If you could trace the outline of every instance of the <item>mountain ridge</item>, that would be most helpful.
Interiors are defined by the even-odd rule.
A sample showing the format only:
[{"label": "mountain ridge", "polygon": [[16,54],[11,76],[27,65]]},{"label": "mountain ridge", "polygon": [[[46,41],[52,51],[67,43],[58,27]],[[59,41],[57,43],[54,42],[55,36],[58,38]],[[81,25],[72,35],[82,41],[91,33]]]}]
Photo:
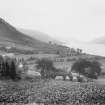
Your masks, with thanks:
[{"label": "mountain ridge", "polygon": [[21,50],[25,49],[30,50],[30,49],[34,51],[36,50],[39,51],[49,53],[49,52],[52,53],[56,53],[59,49],[60,51],[63,50],[63,51],[67,49],[67,47],[62,44],[60,44],[45,42],[43,40],[43,42],[35,38],[34,38],[27,34],[21,32],[16,28],[10,24],[8,23],[4,20],[0,18],[0,45],[3,46],[9,46],[19,48],[21,48]]},{"label": "mountain ridge", "polygon": [[32,29],[28,30],[30,29],[26,29],[20,28],[22,29],[18,29],[19,31],[25,34],[27,34],[36,39],[43,42],[49,43],[50,42],[58,44],[63,44],[63,42],[59,41],[45,33],[35,30],[30,30]]},{"label": "mountain ridge", "polygon": [[[2,19],[0,19],[0,40],[7,40],[11,42],[20,44],[24,45],[27,44],[28,40],[33,40],[31,37],[27,36],[24,34],[20,32],[15,28],[4,20]],[[23,42],[23,40],[24,40],[24,41]],[[36,41],[37,41],[37,40],[36,39]]]}]

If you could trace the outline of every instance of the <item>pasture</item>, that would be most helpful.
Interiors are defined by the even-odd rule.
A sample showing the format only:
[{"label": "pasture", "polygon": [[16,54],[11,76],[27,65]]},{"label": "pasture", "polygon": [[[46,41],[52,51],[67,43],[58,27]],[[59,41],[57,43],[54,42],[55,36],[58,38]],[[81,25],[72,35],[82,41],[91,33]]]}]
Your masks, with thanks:
[{"label": "pasture", "polygon": [[[27,80],[22,80],[18,82],[8,81],[0,81],[0,105],[31,105],[36,104],[34,105],[39,105],[39,103],[42,105],[104,105],[105,103],[105,86],[101,84],[95,83],[83,83],[67,81],[57,80],[40,80],[38,81],[34,80],[34,82],[26,81]],[[94,94],[95,92],[95,96]]]}]

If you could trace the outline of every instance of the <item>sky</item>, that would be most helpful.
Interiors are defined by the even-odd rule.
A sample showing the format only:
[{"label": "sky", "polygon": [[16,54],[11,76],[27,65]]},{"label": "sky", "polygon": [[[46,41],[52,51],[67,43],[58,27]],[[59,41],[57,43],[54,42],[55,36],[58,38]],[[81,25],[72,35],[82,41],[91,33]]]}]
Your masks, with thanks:
[{"label": "sky", "polygon": [[14,26],[20,28],[30,29],[34,30],[38,30],[42,32],[47,33],[48,35],[60,40],[64,41],[68,41],[72,39],[78,40],[81,41],[89,41],[102,36],[105,36],[105,0],[0,0],[0,17],[2,17],[3,18]]}]

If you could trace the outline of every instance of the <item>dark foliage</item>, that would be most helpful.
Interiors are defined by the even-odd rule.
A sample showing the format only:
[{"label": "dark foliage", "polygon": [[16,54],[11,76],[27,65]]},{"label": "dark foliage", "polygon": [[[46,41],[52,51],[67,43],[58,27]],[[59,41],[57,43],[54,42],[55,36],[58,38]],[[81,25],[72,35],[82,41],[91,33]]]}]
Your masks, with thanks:
[{"label": "dark foliage", "polygon": [[74,71],[85,76],[90,78],[97,79],[98,75],[99,76],[101,72],[101,66],[99,62],[95,61],[89,61],[85,59],[80,59],[78,60],[74,63],[72,67],[72,71]]},{"label": "dark foliage", "polygon": [[42,60],[38,60],[36,63],[36,68],[40,69],[41,77],[43,79],[54,79],[58,76],[62,76],[64,81],[65,80],[66,80],[67,75],[71,81],[72,79],[72,75],[69,71],[68,73],[64,68],[60,69],[62,68],[58,68],[54,67],[53,62],[51,60],[45,59],[40,59]]},{"label": "dark foliage", "polygon": [[45,59],[40,59],[42,60],[38,60],[36,63],[36,68],[39,69],[40,69],[41,77],[42,79],[53,78],[54,70],[55,70],[54,67],[53,62],[51,60]]},{"label": "dark foliage", "polygon": [[16,60],[8,57],[6,58],[7,57],[3,58],[1,55],[0,60],[0,78],[3,79],[9,79],[16,80],[19,76],[18,72],[17,74],[16,64]]}]

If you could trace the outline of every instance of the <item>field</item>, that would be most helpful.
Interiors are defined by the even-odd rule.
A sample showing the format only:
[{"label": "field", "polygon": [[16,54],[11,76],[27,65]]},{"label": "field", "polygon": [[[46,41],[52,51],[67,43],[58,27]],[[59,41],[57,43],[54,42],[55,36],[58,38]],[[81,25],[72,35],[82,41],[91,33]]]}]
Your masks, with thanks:
[{"label": "field", "polygon": [[[84,55],[86,54],[82,55],[76,56],[63,57],[59,57],[59,55],[53,54],[33,54],[29,55],[31,54],[28,55],[20,54],[15,56],[17,57],[15,58],[19,59],[24,58],[26,62],[27,60],[29,69],[31,68],[32,70],[32,68],[35,69],[34,66],[35,68],[35,61],[38,59],[47,58],[52,60],[57,59],[58,59],[58,61],[55,62],[54,60],[54,66],[58,68],[64,68],[68,67],[70,70],[72,65],[77,59],[82,58],[93,60],[95,60],[99,62],[101,64],[102,72],[105,72],[105,58],[101,57],[96,57],[92,55]],[[59,61],[60,58],[62,60],[63,58],[64,61]],[[28,59],[32,58],[31,57],[35,59],[28,60]]]},{"label": "field", "polygon": [[31,105],[34,103],[38,103],[36,105],[39,103],[44,103],[41,105],[105,105],[105,86],[101,84],[101,85],[97,83],[81,83],[68,81],[56,80],[45,80],[47,81],[41,80],[32,82],[24,80],[18,82],[6,81],[0,81],[0,105]]},{"label": "field", "polygon": [[27,59],[31,57],[40,58],[53,58],[59,56],[55,54],[29,54],[27,55],[23,54],[20,54],[16,55],[17,60],[18,59],[22,59],[21,58]]}]

